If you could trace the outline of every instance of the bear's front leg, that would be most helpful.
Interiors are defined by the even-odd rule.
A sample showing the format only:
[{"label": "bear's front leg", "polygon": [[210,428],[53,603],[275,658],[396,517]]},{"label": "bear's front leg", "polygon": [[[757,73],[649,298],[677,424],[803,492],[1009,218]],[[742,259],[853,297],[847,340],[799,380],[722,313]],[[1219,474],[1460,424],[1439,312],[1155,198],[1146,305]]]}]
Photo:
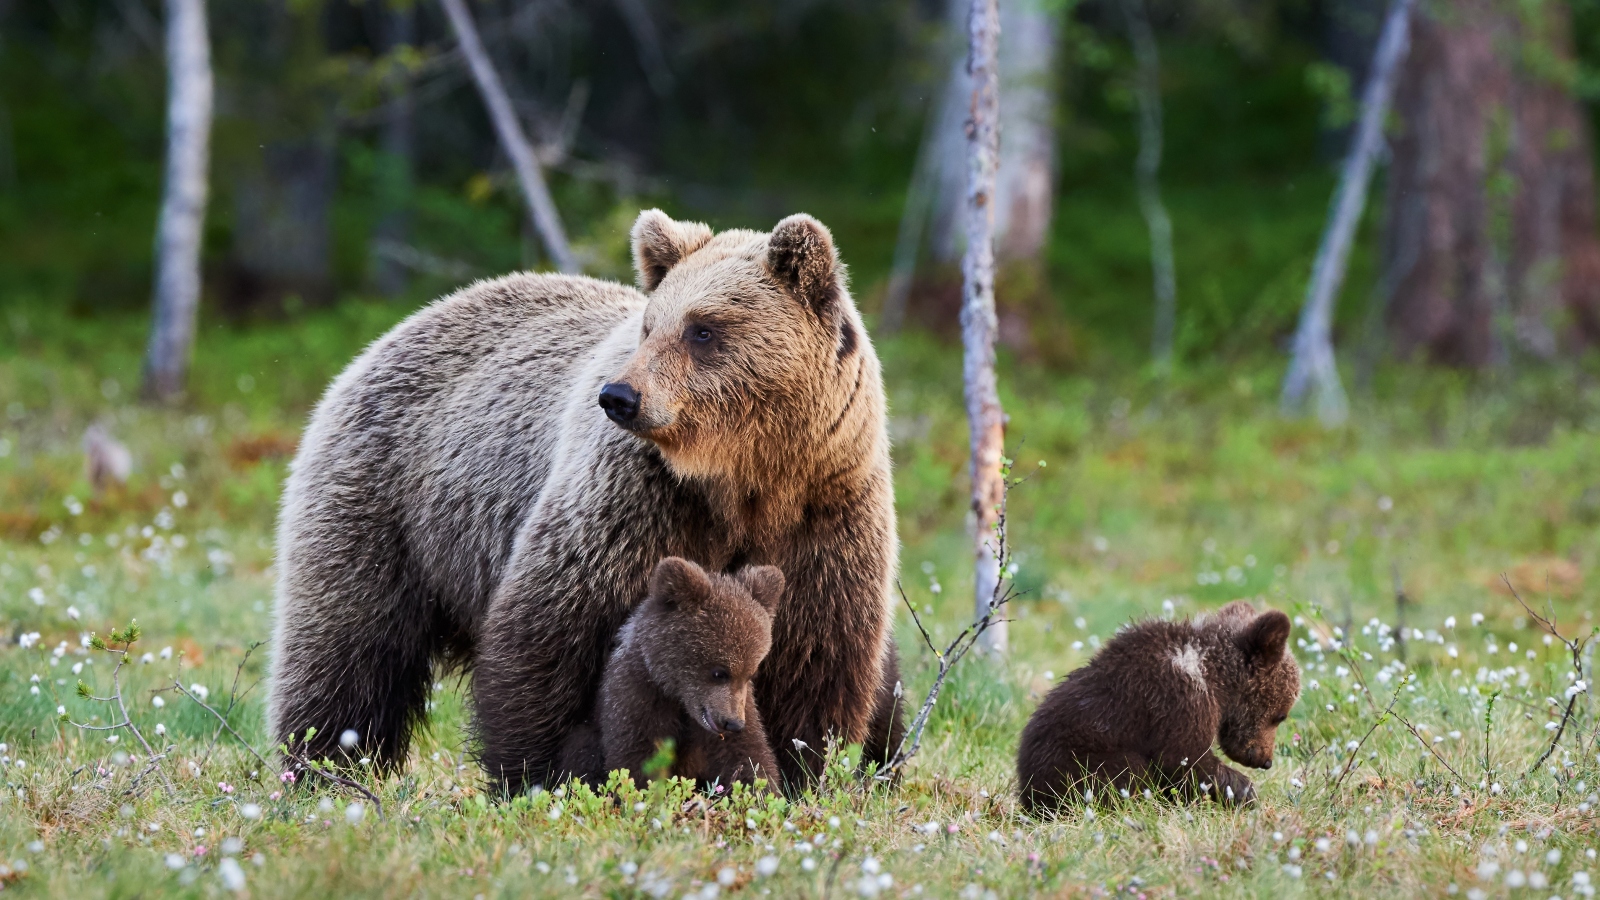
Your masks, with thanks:
[{"label": "bear's front leg", "polygon": [[1225,805],[1246,805],[1256,802],[1256,793],[1252,783],[1248,777],[1223,763],[1214,753],[1208,750],[1192,768],[1191,783],[1197,782],[1197,786],[1215,801]]},{"label": "bear's front leg", "polygon": [[555,773],[560,748],[571,731],[583,721],[599,679],[599,662],[605,658],[606,646],[616,626],[598,616],[564,615],[552,605],[539,608],[531,598],[501,596],[493,603],[486,618],[473,669],[473,724],[479,743],[479,759],[487,777],[505,794],[515,796],[535,784],[546,784]]},{"label": "bear's front leg", "polygon": [[593,721],[587,721],[574,728],[561,747],[555,780],[559,782],[565,780],[581,781],[596,790],[605,782],[604,751],[599,728]]},{"label": "bear's front leg", "polygon": [[491,781],[512,796],[535,784],[549,783],[566,736],[585,719],[593,705],[612,640],[634,603],[644,595],[650,555],[620,541],[583,556],[584,532],[560,516],[536,512],[533,523],[519,536],[518,549],[482,621],[473,666],[474,726],[479,743],[480,762]]},{"label": "bear's front leg", "polygon": [[[771,653],[762,664],[757,682],[757,699],[782,779],[789,785],[803,785],[820,774],[829,739],[843,745],[866,742],[882,690],[892,618],[889,601],[894,561],[893,526],[858,514],[868,504],[862,502],[833,514],[818,512],[797,553],[765,561],[779,566],[786,576],[786,594],[774,618]],[[889,716],[901,713],[892,702],[886,706]]]}]

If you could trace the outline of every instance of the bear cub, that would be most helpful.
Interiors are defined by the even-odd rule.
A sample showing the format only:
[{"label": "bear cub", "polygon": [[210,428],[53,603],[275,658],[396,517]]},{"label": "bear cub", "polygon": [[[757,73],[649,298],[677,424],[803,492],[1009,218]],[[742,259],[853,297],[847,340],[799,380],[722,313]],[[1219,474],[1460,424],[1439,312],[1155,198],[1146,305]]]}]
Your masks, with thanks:
[{"label": "bear cub", "polygon": [[[678,557],[663,558],[650,575],[648,598],[634,611],[617,635],[616,644],[605,669],[594,716],[563,744],[561,768],[570,777],[598,786],[607,772],[625,768],[641,782],[648,774],[693,778],[703,786],[754,781],[758,776],[775,785],[778,769],[757,709],[752,681],[771,644],[772,619],[786,583],[781,570],[771,566],[746,567],[735,575],[709,574],[697,564]],[[676,751],[666,773],[644,773],[645,764],[671,739]]]},{"label": "bear cub", "polygon": [[1215,614],[1181,622],[1158,620],[1135,624],[1111,639],[1084,667],[1073,672],[1047,695],[1022,732],[1017,765],[1022,804],[1031,812],[1047,812],[1109,786],[1134,792],[1147,789],[1193,799],[1200,790],[1222,803],[1245,804],[1256,799],[1250,779],[1218,760],[1211,748],[1217,743],[1228,757],[1244,765],[1267,770],[1272,765],[1276,727],[1284,721],[1300,695],[1300,672],[1287,646],[1291,623],[1285,613],[1270,610],[1258,614],[1247,601],[1234,601]]}]

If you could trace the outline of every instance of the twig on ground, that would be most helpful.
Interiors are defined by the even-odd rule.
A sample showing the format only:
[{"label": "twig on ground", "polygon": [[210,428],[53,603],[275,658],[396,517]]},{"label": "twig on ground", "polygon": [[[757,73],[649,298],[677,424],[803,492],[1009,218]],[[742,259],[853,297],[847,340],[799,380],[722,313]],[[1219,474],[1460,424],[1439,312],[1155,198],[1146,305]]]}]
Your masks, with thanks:
[{"label": "twig on ground", "polygon": [[[238,691],[238,684],[243,671],[250,657],[262,642],[258,641],[251,643],[246,649],[242,658],[237,667],[230,690],[227,708],[218,715],[219,725],[215,731],[201,760],[202,766],[208,761],[215,748],[224,728],[228,728],[228,720],[240,701],[254,689],[259,680],[246,689],[242,696]],[[240,737],[235,732],[234,737]]]},{"label": "twig on ground", "polygon": [[[228,722],[224,715],[208,704],[189,689],[184,687],[179,680],[175,678],[172,688],[179,692],[216,718],[220,722],[218,734],[224,729],[252,754],[262,766],[268,766],[267,760],[251,746]],[[206,755],[209,757],[209,748]]]},{"label": "twig on ground", "polygon": [[[154,766],[165,754],[158,754],[148,742],[140,730],[132,721],[127,709],[120,680],[120,674],[127,662],[132,644],[138,640],[142,632],[135,619],[124,630],[113,629],[110,635],[110,646],[97,636],[91,635],[90,648],[117,655],[117,661],[111,676],[113,692],[109,697],[95,696],[86,683],[80,680],[76,690],[80,697],[98,702],[114,703],[122,720],[107,726],[94,726],[72,722],[64,712],[61,716],[61,720],[82,730],[103,731],[115,731],[125,729],[132,733],[144,750],[150,765]],[[158,768],[169,797],[176,793],[175,788],[166,773]],[[148,771],[148,769],[134,780],[134,788]],[[122,644],[120,650],[111,645]]]},{"label": "twig on ground", "polygon": [[[1469,786],[1469,782],[1440,754],[1434,746],[1422,736],[1417,728],[1406,718],[1394,709],[1395,703],[1391,702],[1388,708],[1381,710],[1382,714],[1392,716],[1404,726],[1423,746],[1436,759],[1456,778],[1458,783],[1464,786]],[[1374,711],[1379,711],[1359,663],[1350,649],[1347,642],[1341,649],[1340,654],[1348,664],[1352,673],[1361,687],[1362,693]],[[1411,680],[1409,674],[1397,689],[1397,694]]]},{"label": "twig on ground", "polygon": [[1419,731],[1410,721],[1397,711],[1391,711],[1391,715],[1405,727],[1423,746],[1431,755],[1453,775],[1460,784],[1467,784],[1466,780],[1437,750]]},{"label": "twig on ground", "polygon": [[924,732],[950,672],[994,624],[1010,621],[999,616],[1005,605],[1019,595],[1008,571],[1011,559],[1008,537],[1007,507],[1010,488],[1027,480],[1010,478],[1010,460],[1002,459],[1003,492],[995,528],[995,540],[992,548],[997,564],[996,583],[988,609],[982,616],[962,629],[951,642],[941,650],[936,644],[897,579],[896,587],[926,645],[936,658],[938,669],[933,683],[890,762],[877,777],[886,780],[894,778],[920,749]]},{"label": "twig on ground", "polygon": [[[384,818],[384,802],[375,794],[359,781],[353,781],[335,772],[331,772],[307,759],[303,749],[294,750],[294,735],[290,735],[290,739],[278,747],[285,758],[293,764],[290,773],[296,769],[311,773],[322,780],[350,791],[354,791],[370,801],[379,819]],[[301,746],[312,738],[316,730],[309,730],[301,742]],[[291,775],[285,775],[285,780],[291,780]]]},{"label": "twig on ground", "polygon": [[1495,704],[1501,694],[1501,690],[1498,689],[1491,693],[1487,700],[1484,716],[1484,761],[1483,765],[1485,778],[1489,777],[1492,773],[1490,749],[1490,742],[1492,727],[1492,715]]},{"label": "twig on ground", "polygon": [[1392,713],[1394,707],[1397,703],[1404,686],[1403,681],[1396,689],[1389,703],[1358,743],[1357,747],[1350,751],[1348,760],[1337,778],[1331,786],[1332,791],[1336,791],[1358,762],[1360,751],[1368,740]]},{"label": "twig on ground", "polygon": [[1547,616],[1539,613],[1524,601],[1506,574],[1501,572],[1501,579],[1517,602],[1552,636],[1566,647],[1572,655],[1572,662],[1576,675],[1576,682],[1567,692],[1567,704],[1549,744],[1523,777],[1533,774],[1551,757],[1573,719],[1578,696],[1587,691],[1587,684],[1584,678],[1583,653],[1594,633],[1580,641],[1568,638],[1559,631],[1554,621],[1554,614]]}]

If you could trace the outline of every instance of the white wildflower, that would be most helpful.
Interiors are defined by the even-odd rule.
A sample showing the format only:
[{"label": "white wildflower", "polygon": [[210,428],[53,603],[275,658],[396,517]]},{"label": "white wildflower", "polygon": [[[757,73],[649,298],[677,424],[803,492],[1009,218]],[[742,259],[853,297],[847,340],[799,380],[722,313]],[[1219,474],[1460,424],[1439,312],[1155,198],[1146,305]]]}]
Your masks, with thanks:
[{"label": "white wildflower", "polygon": [[246,878],[241,866],[233,857],[223,858],[218,867],[218,873],[226,890],[238,893],[244,890],[246,885]]}]

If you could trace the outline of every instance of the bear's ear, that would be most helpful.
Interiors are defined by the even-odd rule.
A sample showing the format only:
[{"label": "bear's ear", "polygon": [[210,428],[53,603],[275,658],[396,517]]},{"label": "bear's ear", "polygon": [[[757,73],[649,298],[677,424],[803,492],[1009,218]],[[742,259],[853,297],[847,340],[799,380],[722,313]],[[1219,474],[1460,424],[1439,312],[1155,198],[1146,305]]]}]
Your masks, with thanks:
[{"label": "bear's ear", "polygon": [[696,603],[710,595],[712,586],[709,578],[703,569],[694,563],[679,557],[667,557],[659,562],[652,573],[650,581],[650,596],[670,609],[676,609],[679,605]]},{"label": "bear's ear", "polygon": [[830,232],[823,224],[807,214],[796,214],[781,220],[771,233],[766,266],[770,274],[782,287],[790,292],[827,322],[836,313],[840,295],[839,278],[842,266],[837,257]]},{"label": "bear's ear", "polygon": [[1278,663],[1284,655],[1291,630],[1290,618],[1282,611],[1270,610],[1259,615],[1246,626],[1236,639],[1248,662],[1259,668],[1269,667]]},{"label": "bear's ear", "polygon": [[656,288],[671,268],[710,241],[713,235],[709,226],[694,222],[676,222],[659,209],[649,209],[640,214],[631,231],[632,251],[639,284],[642,290],[649,292]]},{"label": "bear's ear", "polygon": [[784,593],[786,581],[781,569],[771,566],[752,566],[742,570],[737,577],[751,593],[753,599],[770,614],[775,614],[778,605]]}]

